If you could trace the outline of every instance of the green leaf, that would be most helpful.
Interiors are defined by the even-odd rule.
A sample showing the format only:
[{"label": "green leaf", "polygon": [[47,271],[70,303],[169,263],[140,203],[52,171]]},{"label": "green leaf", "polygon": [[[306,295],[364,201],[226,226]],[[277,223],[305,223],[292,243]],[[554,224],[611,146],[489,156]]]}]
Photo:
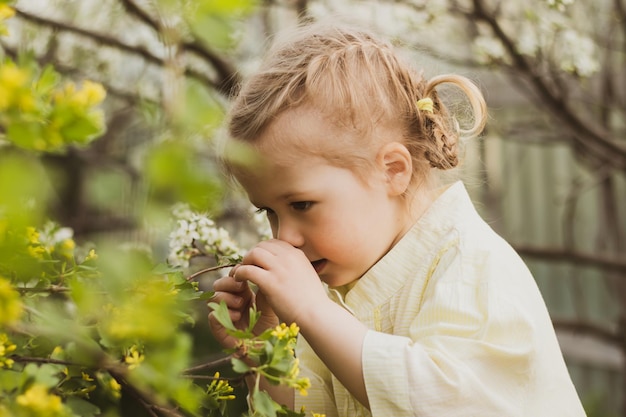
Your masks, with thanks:
[{"label": "green leaf", "polygon": [[214,296],[215,292],[213,291],[206,291],[202,293],[201,294],[198,298],[200,300],[208,300],[212,298]]},{"label": "green leaf", "polygon": [[277,403],[264,391],[255,391],[252,396],[252,404],[254,408],[256,413],[255,415],[258,415],[266,417],[276,417],[278,412],[283,408]]},{"label": "green leaf", "polygon": [[42,138],[43,134],[42,125],[36,122],[20,121],[15,121],[8,126],[6,136],[9,140],[19,147],[30,150],[37,150],[45,148],[46,145]]},{"label": "green leaf", "polygon": [[60,80],[60,76],[55,70],[53,66],[47,65],[42,72],[40,76],[36,82],[34,87],[39,94],[46,94],[52,91],[57,84],[58,84]]},{"label": "green leaf", "polygon": [[306,415],[305,411],[298,412],[291,410],[287,407],[283,406],[281,412],[280,410],[280,414],[286,417],[305,417]]},{"label": "green leaf", "polygon": [[104,133],[104,127],[101,119],[97,117],[86,116],[84,117],[77,117],[68,124],[61,128],[60,133],[68,142],[86,143],[100,134]]},{"label": "green leaf", "polygon": [[261,316],[261,312],[256,311],[256,305],[252,305],[249,310],[249,324],[247,330],[247,332],[252,334],[253,330]]},{"label": "green leaf", "polygon": [[235,358],[234,357],[231,361],[232,363],[233,369],[235,372],[244,374],[251,370],[250,369],[250,368],[246,363],[239,359]]},{"label": "green leaf", "polygon": [[0,392],[4,391],[9,392],[16,390],[21,386],[22,381],[22,377],[21,373],[17,372],[8,371],[4,369],[0,373]]},{"label": "green leaf", "polygon": [[69,397],[66,402],[66,405],[73,411],[75,415],[83,417],[92,417],[100,414],[100,409],[93,404],[83,399],[75,397]]},{"label": "green leaf", "polygon": [[227,304],[223,301],[221,301],[220,304],[213,302],[209,303],[208,307],[213,310],[214,316],[223,327],[234,332],[238,331],[234,326],[229,314]]},{"label": "green leaf", "polygon": [[52,387],[58,384],[63,366],[59,365],[47,364],[38,365],[31,363],[26,366],[23,371],[23,382],[30,380],[48,387]]},{"label": "green leaf", "polygon": [[171,273],[180,272],[182,268],[178,267],[173,267],[165,263],[160,263],[156,265],[155,265],[153,269],[152,270],[153,273],[159,275]]}]

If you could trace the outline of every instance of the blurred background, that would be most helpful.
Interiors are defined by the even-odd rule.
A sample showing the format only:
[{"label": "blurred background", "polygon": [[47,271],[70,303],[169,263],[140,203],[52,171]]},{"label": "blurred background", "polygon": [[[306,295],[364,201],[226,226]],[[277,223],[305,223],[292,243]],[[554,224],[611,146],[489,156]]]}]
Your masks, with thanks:
[{"label": "blurred background", "polygon": [[[626,416],[625,373],[626,323],[626,1],[622,0],[405,0],[373,1],[327,0],[223,0],[201,1],[161,0],[21,0],[14,3],[16,15],[6,22],[9,34],[0,39],[0,56],[52,65],[68,79],[97,81],[106,87],[106,133],[88,147],[40,155],[53,195],[48,207],[55,221],[73,229],[76,240],[123,239],[150,245],[165,259],[168,238],[157,225],[166,217],[158,208],[184,199],[197,209],[209,210],[237,236],[245,232],[249,209],[241,194],[224,180],[216,162],[215,144],[225,110],[240,81],[256,66],[274,33],[303,21],[334,18],[357,22],[386,34],[428,77],[445,72],[458,72],[476,81],[485,93],[491,116],[484,136],[468,142],[460,174],[484,218],[521,253],[533,272],[548,304],[570,372],[589,416]],[[451,90],[449,97],[452,106],[457,98]]]}]

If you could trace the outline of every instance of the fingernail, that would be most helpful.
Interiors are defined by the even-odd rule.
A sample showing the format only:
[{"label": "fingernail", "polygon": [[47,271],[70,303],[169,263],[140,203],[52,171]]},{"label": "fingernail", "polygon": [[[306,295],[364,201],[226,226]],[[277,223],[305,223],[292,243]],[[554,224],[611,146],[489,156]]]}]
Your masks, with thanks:
[{"label": "fingernail", "polygon": [[234,265],[229,272],[229,274],[228,275],[234,278],[237,268],[241,265],[239,264],[235,265]]}]

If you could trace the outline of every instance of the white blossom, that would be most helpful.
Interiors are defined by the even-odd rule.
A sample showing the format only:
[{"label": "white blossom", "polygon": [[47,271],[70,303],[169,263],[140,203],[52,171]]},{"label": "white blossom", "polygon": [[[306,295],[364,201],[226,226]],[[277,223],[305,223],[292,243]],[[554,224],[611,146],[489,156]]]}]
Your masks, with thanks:
[{"label": "white blossom", "polygon": [[56,222],[48,221],[39,232],[39,242],[44,246],[50,248],[55,247],[55,246],[73,238],[74,230],[68,227],[60,227]]},{"label": "white blossom", "polygon": [[199,213],[192,211],[187,205],[177,205],[171,210],[176,221],[174,230],[169,234],[169,252],[168,259],[169,263],[175,266],[188,267],[191,258],[200,255],[213,255],[219,264],[240,262],[243,252],[231,238],[227,230],[216,226],[215,222],[205,213]]},{"label": "white blossom", "polygon": [[495,61],[503,60],[506,56],[506,52],[501,42],[497,39],[491,36],[479,36],[474,41],[474,49],[477,55],[477,60],[482,63],[486,64]]},{"label": "white blossom", "polygon": [[547,4],[551,7],[556,9],[560,11],[564,11],[566,7],[567,6],[573,4],[574,0],[547,0]]},{"label": "white blossom", "polygon": [[539,48],[539,41],[537,37],[536,29],[528,22],[524,22],[527,23],[523,25],[520,30],[517,42],[517,48],[519,53],[530,56],[534,56]]},{"label": "white blossom", "polygon": [[569,29],[561,32],[558,40],[559,46],[557,50],[558,52],[556,58],[561,69],[568,72],[575,73],[583,77],[587,77],[598,71],[601,66],[595,56],[596,54],[595,45],[593,41],[587,37],[573,30]]}]

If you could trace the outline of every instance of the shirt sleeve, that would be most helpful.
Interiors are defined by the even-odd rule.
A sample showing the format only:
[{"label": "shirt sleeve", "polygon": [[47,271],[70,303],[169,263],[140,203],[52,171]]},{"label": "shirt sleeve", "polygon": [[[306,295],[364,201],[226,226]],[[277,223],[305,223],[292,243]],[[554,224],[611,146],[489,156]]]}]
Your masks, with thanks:
[{"label": "shirt sleeve", "polygon": [[390,416],[453,417],[457,416],[512,417],[524,415],[526,391],[532,372],[530,366],[533,356],[533,320],[526,315],[520,301],[508,298],[489,284],[490,267],[473,265],[468,269],[454,253],[448,253],[435,270],[423,295],[421,306],[410,323],[407,336],[398,336],[370,330],[366,335],[363,347],[363,370],[371,411],[374,417]]}]

